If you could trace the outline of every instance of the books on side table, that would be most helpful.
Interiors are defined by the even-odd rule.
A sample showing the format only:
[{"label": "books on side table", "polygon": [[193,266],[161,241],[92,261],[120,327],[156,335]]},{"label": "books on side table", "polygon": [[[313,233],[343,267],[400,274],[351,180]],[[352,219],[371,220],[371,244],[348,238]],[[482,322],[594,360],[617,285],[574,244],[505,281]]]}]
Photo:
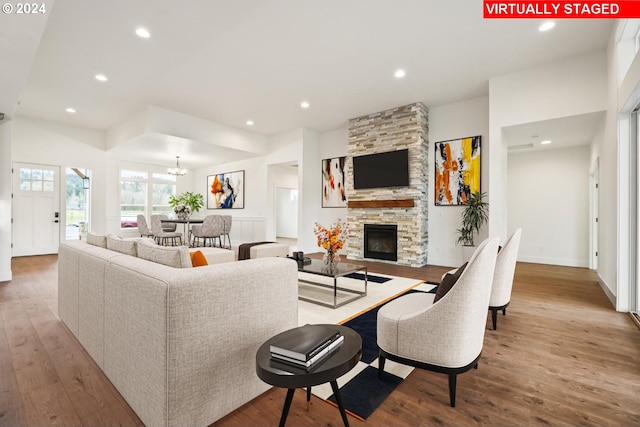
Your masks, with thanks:
[{"label": "books on side table", "polygon": [[280,336],[277,341],[271,342],[270,349],[272,359],[290,366],[304,369],[308,371],[312,369],[325,360],[342,345],[344,338],[339,331],[325,325],[307,325],[287,331]]}]

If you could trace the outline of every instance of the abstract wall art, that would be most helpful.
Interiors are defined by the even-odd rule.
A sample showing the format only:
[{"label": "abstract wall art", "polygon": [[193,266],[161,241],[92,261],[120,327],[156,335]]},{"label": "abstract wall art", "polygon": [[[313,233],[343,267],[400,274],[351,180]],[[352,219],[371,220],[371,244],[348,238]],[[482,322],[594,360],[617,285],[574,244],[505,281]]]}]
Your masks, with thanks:
[{"label": "abstract wall art", "polygon": [[465,205],[470,195],[480,191],[480,168],[481,136],[475,136],[466,138],[444,141],[435,143],[435,206],[454,206]]},{"label": "abstract wall art", "polygon": [[322,208],[337,207],[347,207],[347,202],[345,184],[345,168],[346,156],[322,160]]},{"label": "abstract wall art", "polygon": [[244,170],[227,173],[212,175],[207,176],[207,186],[208,190],[207,197],[207,209],[244,209]]}]

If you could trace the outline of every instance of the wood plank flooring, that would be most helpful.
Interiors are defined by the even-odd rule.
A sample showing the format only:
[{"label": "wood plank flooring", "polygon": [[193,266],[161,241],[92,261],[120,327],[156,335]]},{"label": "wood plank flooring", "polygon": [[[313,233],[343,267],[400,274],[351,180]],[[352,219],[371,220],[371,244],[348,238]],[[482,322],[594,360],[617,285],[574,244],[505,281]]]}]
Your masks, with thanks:
[{"label": "wood plank flooring", "polygon": [[[484,348],[478,369],[458,376],[457,408],[449,408],[447,378],[441,374],[415,370],[364,423],[350,417],[351,426],[640,426],[640,331],[627,314],[615,312],[598,283],[594,272],[586,269],[518,263],[512,299],[506,316],[499,315],[497,331],[493,331],[488,317]],[[0,426],[142,426],[141,422],[73,336],[57,318],[57,256],[13,258],[12,266],[14,281],[0,283]],[[272,389],[217,422],[213,426],[277,426],[285,396],[285,390]],[[286,426],[342,426],[337,409],[313,396],[311,411],[306,411],[304,391],[297,390]],[[430,266],[416,268],[366,262],[370,272],[437,281],[448,268]]]}]

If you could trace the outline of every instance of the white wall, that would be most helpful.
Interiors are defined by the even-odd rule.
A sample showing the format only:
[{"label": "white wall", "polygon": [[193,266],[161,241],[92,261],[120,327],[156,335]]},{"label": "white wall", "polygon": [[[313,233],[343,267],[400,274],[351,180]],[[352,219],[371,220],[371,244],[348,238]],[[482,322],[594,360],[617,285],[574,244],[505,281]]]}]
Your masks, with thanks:
[{"label": "white wall", "polygon": [[12,176],[11,171],[12,163],[11,159],[12,145],[12,133],[13,121],[0,122],[0,282],[4,281],[8,281],[12,279],[11,264],[11,210]]},{"label": "white wall", "polygon": [[[430,108],[429,113],[429,155],[428,166],[430,179],[435,179],[434,160],[434,147],[436,142],[473,136],[481,135],[481,191],[487,191],[489,140],[489,97],[480,97],[474,99],[438,107]],[[429,240],[428,253],[428,263],[433,265],[458,266],[462,264],[462,246],[456,245],[457,235],[456,231],[460,226],[462,207],[450,206],[435,206],[433,182],[430,182],[428,192],[429,202],[428,225]],[[487,237],[488,230],[486,226],[479,237],[479,241]],[[490,204],[490,214],[492,208]]]},{"label": "white wall", "polygon": [[[91,181],[91,202],[92,226],[95,231],[106,232],[107,198],[103,196],[107,194],[111,185],[117,187],[117,181],[113,183],[107,181],[106,166],[106,155],[104,151],[104,132],[18,116],[14,121],[12,152],[12,162],[21,162],[60,166],[62,170],[68,167],[86,168],[92,170]],[[61,197],[60,213],[64,216],[64,198]],[[61,227],[61,240],[64,240],[64,227]],[[61,189],[65,186],[64,177],[61,177]]]},{"label": "white wall", "polygon": [[600,282],[610,298],[614,299],[617,294],[618,278],[618,239],[619,231],[618,208],[618,147],[618,86],[616,72],[615,48],[612,36],[607,52],[607,110],[602,129],[592,143],[592,152],[590,162],[592,170],[597,162],[599,166],[598,247],[598,276]]},{"label": "white wall", "polygon": [[[490,129],[489,198],[491,213],[489,223],[489,233],[493,236],[499,236],[504,240],[508,235],[507,189],[506,184],[507,159],[506,148],[502,135],[502,127],[602,111],[607,109],[607,63],[605,50],[567,59],[543,66],[491,79],[489,83],[490,115]],[[531,231],[523,229],[523,240]]]},{"label": "white wall", "polygon": [[[341,128],[320,134],[320,155],[317,162],[317,172],[320,177],[319,185],[312,190],[317,191],[317,197],[320,204],[320,208],[316,214],[316,221],[327,228],[339,220],[346,224],[347,212],[347,208],[322,208],[322,181],[321,177],[322,169],[321,161],[324,159],[346,156],[348,140],[348,130],[346,126]],[[349,246],[346,244],[340,253],[346,254]],[[323,250],[316,245],[313,251],[320,251]],[[305,233],[312,233],[314,229],[309,229]],[[349,194],[347,194],[347,200],[349,200]]]},{"label": "white wall", "polygon": [[545,150],[523,153],[511,153],[508,157],[508,233],[511,234],[518,226],[523,228],[523,236],[520,246],[518,260],[526,262],[582,267],[589,267],[589,185],[590,149],[587,145],[565,149]]}]

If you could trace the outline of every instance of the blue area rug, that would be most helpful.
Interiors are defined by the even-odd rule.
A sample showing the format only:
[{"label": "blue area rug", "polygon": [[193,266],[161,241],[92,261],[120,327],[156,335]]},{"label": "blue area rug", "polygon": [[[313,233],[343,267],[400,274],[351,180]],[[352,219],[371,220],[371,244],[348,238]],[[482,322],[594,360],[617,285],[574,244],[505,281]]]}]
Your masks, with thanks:
[{"label": "blue area rug", "polygon": [[[375,410],[404,379],[386,372],[382,379],[378,378],[378,369],[370,365],[378,358],[377,335],[377,311],[385,304],[381,304],[342,324],[357,331],[362,336],[362,354],[360,362],[368,365],[352,379],[340,387],[342,399],[347,412],[359,419],[364,420],[372,414]],[[410,290],[400,296],[416,292],[422,292],[435,293],[436,286],[428,291],[416,290]],[[327,400],[336,405],[335,396],[331,395]],[[432,285],[437,285],[432,282],[425,282]]]}]

